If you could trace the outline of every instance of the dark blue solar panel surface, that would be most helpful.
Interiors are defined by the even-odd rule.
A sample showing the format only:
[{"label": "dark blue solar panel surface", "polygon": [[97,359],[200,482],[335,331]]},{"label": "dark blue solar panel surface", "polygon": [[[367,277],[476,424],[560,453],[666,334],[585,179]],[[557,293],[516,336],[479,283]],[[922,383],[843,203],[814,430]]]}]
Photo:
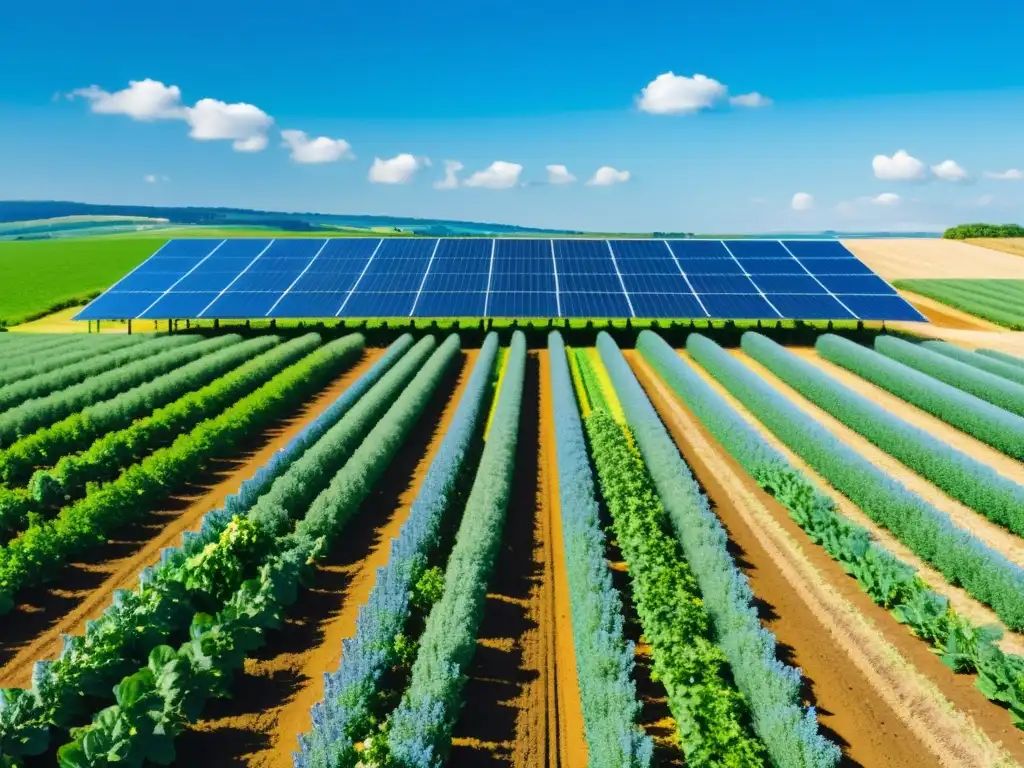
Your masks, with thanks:
[{"label": "dark blue solar panel surface", "polygon": [[922,316],[839,242],[834,240],[487,239],[479,238],[290,238],[278,240],[241,238],[225,240],[196,239],[172,240],[79,313],[77,319],[416,317],[523,317],[810,319],[923,320]]}]

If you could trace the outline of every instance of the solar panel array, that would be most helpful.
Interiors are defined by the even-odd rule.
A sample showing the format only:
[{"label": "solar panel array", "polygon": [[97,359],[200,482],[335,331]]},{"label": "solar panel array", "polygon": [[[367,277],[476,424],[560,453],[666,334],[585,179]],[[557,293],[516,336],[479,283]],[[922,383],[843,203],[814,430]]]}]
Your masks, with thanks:
[{"label": "solar panel array", "polygon": [[173,239],[78,314],[77,319],[469,317],[685,318],[922,320],[926,319],[837,240],[482,239],[358,238],[291,238],[275,240],[246,238],[221,240]]}]

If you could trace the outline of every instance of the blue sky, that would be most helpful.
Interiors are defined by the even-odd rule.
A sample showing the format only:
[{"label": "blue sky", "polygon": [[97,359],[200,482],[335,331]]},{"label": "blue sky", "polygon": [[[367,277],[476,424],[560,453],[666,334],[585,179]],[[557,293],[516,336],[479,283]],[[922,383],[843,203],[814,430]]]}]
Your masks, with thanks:
[{"label": "blue sky", "polygon": [[[818,2],[813,13],[796,1],[707,3],[436,0],[432,3],[354,4],[315,0],[229,2],[177,0],[171,12],[156,4],[55,0],[5,7],[0,39],[0,199],[69,199],[89,202],[226,206],[464,219],[590,230],[736,232],[937,228],[966,220],[1024,220],[1024,60],[1014,50],[1013,31],[1024,27],[1024,6],[993,1]],[[436,189],[448,159],[462,165],[449,189]],[[552,165],[564,167],[577,181],[554,185],[549,179],[568,178]]]}]

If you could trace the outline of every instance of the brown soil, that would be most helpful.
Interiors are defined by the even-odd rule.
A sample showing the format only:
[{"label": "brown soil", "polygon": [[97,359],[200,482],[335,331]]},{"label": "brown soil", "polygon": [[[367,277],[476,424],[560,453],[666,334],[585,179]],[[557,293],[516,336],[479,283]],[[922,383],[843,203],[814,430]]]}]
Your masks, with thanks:
[{"label": "brown soil", "polygon": [[540,364],[538,351],[528,354],[516,458],[516,481],[507,514],[501,549],[497,558],[474,655],[464,693],[465,705],[453,732],[451,764],[461,766],[515,766],[519,768],[558,765],[560,752],[556,746],[558,725],[555,616],[552,559],[549,462],[541,460],[543,448],[540,429]]},{"label": "brown soil", "polygon": [[540,425],[542,485],[547,491],[547,508],[550,519],[550,530],[545,538],[550,545],[548,556],[548,568],[554,579],[554,619],[548,645],[554,647],[554,653],[549,652],[549,661],[554,664],[555,675],[551,675],[557,694],[553,699],[549,696],[550,717],[554,716],[557,721],[558,764],[564,768],[587,768],[587,748],[577,672],[571,617],[571,605],[560,506],[553,404],[548,351],[541,351],[539,355],[540,363]]},{"label": "brown soil", "polygon": [[177,761],[183,765],[291,766],[298,735],[311,729],[310,707],[323,697],[323,673],[335,671],[340,663],[343,639],[354,636],[359,609],[369,597],[379,568],[388,563],[392,539],[397,537],[457,407],[478,352],[469,349],[442,383],[401,450],[328,558],[318,566],[314,588],[302,592],[296,604],[289,609],[286,625],[269,639],[268,645],[246,660],[244,676],[238,677],[233,687],[234,699],[211,703],[201,721],[178,740]]},{"label": "brown soil", "polygon": [[[1003,625],[993,611],[972,598],[962,588],[951,586],[939,572],[919,558],[889,532],[874,522],[847,498],[834,489],[803,460],[780,441],[717,381],[691,360],[686,352],[679,352],[680,356],[689,363],[694,371],[711,387],[764,439],[784,456],[795,467],[808,477],[812,479],[821,491],[832,499],[844,516],[869,531],[873,539],[895,556],[913,568],[932,590],[948,598],[955,611],[978,625]],[[1010,632],[1004,628],[1007,633],[998,644],[1007,652],[1024,655],[1024,644],[1020,635]]]},{"label": "brown soil", "polygon": [[244,448],[237,459],[214,461],[202,482],[169,500],[167,506],[119,532],[117,538],[95,549],[89,557],[68,565],[55,583],[45,588],[26,590],[18,607],[0,626],[0,687],[29,686],[34,661],[59,656],[62,646],[62,635],[80,632],[85,621],[98,618],[111,602],[113,591],[117,589],[136,589],[141,570],[159,561],[161,549],[179,544],[183,531],[197,529],[203,514],[222,505],[227,497],[237,491],[241,483],[332,403],[380,356],[382,350],[368,349],[359,362],[338,377],[294,416],[265,431]]},{"label": "brown soil", "polygon": [[808,415],[817,423],[880,469],[939,510],[947,514],[955,524],[971,532],[973,536],[1019,565],[1024,565],[1024,539],[989,521],[973,510],[948,496],[928,481],[806,399],[763,366],[739,350],[733,350],[732,354],[761,378],[780,392],[796,407]]},{"label": "brown soil", "polygon": [[984,330],[997,331],[1002,329],[998,325],[972,315],[966,312],[947,306],[936,300],[904,290],[900,290],[901,295],[929,320],[932,324],[946,328],[961,330]]},{"label": "brown soil", "polygon": [[1007,757],[990,739],[1007,743],[1018,759],[1024,750],[1006,711],[984,700],[969,676],[955,675],[922,643],[879,608],[823,549],[811,543],[776,500],[762,491],[637,355],[632,357],[633,366],[695,474],[707,491],[734,544],[741,548],[748,564],[756,566],[751,582],[760,600],[769,599],[780,615],[778,595],[796,596],[810,616],[796,624],[800,629],[793,640],[792,629],[767,621],[781,642],[796,651],[792,663],[803,667],[805,678],[810,678],[822,723],[849,742],[843,749],[847,760],[866,765],[926,764],[916,752],[926,745],[932,762],[947,765],[990,765],[1006,763]]}]

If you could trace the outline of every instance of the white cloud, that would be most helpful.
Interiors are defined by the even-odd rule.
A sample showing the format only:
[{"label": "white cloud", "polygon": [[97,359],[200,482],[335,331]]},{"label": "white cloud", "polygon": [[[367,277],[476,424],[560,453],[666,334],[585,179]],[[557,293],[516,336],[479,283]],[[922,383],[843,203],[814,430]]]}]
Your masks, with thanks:
[{"label": "white cloud", "polygon": [[995,196],[991,194],[985,194],[978,198],[975,202],[976,205],[980,207],[985,207],[989,205],[994,202]]},{"label": "white cloud", "polygon": [[352,158],[351,145],[343,139],[333,139],[323,136],[311,139],[305,131],[289,129],[280,131],[285,146],[291,149],[291,159],[298,163],[307,164],[315,164],[335,162],[339,160]]},{"label": "white cloud", "polygon": [[885,192],[869,199],[871,202],[877,205],[888,206],[894,206],[899,205],[902,201],[901,196],[895,193]]},{"label": "white cloud", "polygon": [[267,133],[274,119],[257,107],[246,103],[229,103],[209,98],[199,99],[192,108],[182,105],[180,87],[148,79],[130,82],[128,88],[111,93],[95,85],[73,91],[67,96],[89,100],[92,112],[103,114],[123,114],[140,121],[167,119],[182,120],[190,125],[190,137],[197,140],[232,140],[235,151],[250,152],[262,151],[268,144]]},{"label": "white cloud", "polygon": [[461,162],[454,160],[444,160],[445,175],[444,178],[435,182],[433,187],[440,190],[456,188],[459,184],[457,173],[465,168]]},{"label": "white cloud", "polygon": [[908,154],[905,150],[900,149],[891,157],[884,155],[877,155],[873,158],[872,163],[875,177],[884,180],[913,180],[926,178],[927,169],[924,163]]},{"label": "white cloud", "polygon": [[190,137],[197,140],[232,140],[235,151],[250,152],[262,151],[268,144],[267,131],[273,123],[273,118],[256,106],[246,103],[229,103],[205,97],[197,102],[194,107],[186,108],[186,119],[191,128]]},{"label": "white cloud", "polygon": [[503,189],[515,186],[518,182],[523,166],[519,164],[502,161],[495,161],[488,168],[474,173],[462,183],[467,187],[479,187],[495,189]]},{"label": "white cloud", "polygon": [[90,102],[91,111],[98,114],[123,114],[140,121],[149,121],[161,119],[183,119],[185,115],[181,100],[181,92],[178,86],[168,86],[160,82],[148,78],[140,81],[130,81],[128,88],[111,93],[95,85],[75,90],[68,94],[69,100],[78,97],[84,98]]},{"label": "white cloud", "polygon": [[390,159],[382,159],[376,156],[369,172],[368,178],[372,183],[395,184],[405,184],[410,182],[418,170],[429,164],[429,160],[425,158],[420,158],[408,153],[401,153]]},{"label": "white cloud", "polygon": [[654,114],[678,114],[693,113],[710,107],[727,95],[727,86],[702,74],[696,74],[692,77],[677,75],[670,71],[659,75],[644,88],[637,100],[638,107],[643,111]]},{"label": "white cloud", "polygon": [[938,178],[945,181],[958,182],[966,180],[968,176],[967,172],[953,160],[949,159],[931,167],[932,173]]},{"label": "white cloud", "polygon": [[814,204],[814,200],[813,196],[805,192],[798,192],[793,195],[791,205],[794,210],[801,211],[810,210]]},{"label": "white cloud", "polygon": [[747,94],[742,94],[729,98],[729,103],[734,106],[738,106],[752,108],[758,108],[770,106],[773,103],[771,99],[755,91]]},{"label": "white cloud", "polygon": [[631,176],[628,170],[619,171],[610,166],[601,166],[595,173],[593,177],[585,183],[589,186],[610,186],[615,184],[627,182]]},{"label": "white cloud", "polygon": [[552,164],[545,167],[548,173],[548,183],[552,185],[562,185],[572,183],[576,181],[576,177],[570,173],[565,165]]},{"label": "white cloud", "polygon": [[144,181],[150,184],[154,184],[157,182],[157,178],[154,174],[149,174],[144,177]]},{"label": "white cloud", "polygon": [[1018,169],[1011,168],[1005,171],[999,172],[986,171],[984,175],[988,178],[997,180],[1016,181],[1024,180],[1024,172]]}]

